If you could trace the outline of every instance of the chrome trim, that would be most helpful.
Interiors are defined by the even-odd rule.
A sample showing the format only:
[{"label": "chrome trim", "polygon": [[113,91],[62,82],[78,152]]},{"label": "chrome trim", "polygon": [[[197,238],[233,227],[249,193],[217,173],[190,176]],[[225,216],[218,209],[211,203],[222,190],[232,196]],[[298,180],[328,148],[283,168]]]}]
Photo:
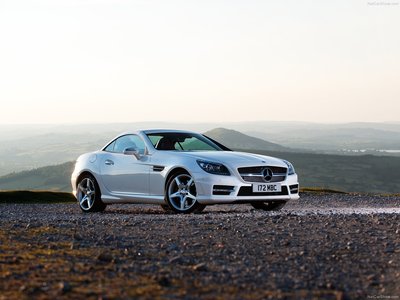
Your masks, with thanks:
[{"label": "chrome trim", "polygon": [[260,168],[260,172],[258,173],[240,173],[239,168],[238,170],[239,174],[244,182],[248,182],[252,183],[257,182],[257,183],[264,182],[270,183],[277,182],[282,182],[286,180],[287,176],[287,172],[283,173],[276,173],[272,172],[272,176],[271,180],[267,181],[266,181],[263,173],[266,169],[270,168],[274,168],[274,166],[260,166],[255,168]]},{"label": "chrome trim", "polygon": [[233,188],[231,189],[213,189],[213,192],[232,192],[236,189]]},{"label": "chrome trim", "polygon": [[[238,173],[242,176],[257,177],[262,177],[264,176],[260,173],[255,174],[251,173]],[[273,176],[285,176],[288,174],[284,173],[273,173]]]}]

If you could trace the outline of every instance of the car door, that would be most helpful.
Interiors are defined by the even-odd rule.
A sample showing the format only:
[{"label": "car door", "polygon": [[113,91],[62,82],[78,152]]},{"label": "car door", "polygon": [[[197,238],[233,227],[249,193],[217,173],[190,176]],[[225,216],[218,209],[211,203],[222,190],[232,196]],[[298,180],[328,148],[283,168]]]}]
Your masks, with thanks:
[{"label": "car door", "polygon": [[[101,166],[102,181],[106,188],[112,193],[125,194],[132,194],[149,195],[149,173],[150,167],[148,163],[149,159],[147,155],[145,155],[145,144],[139,136],[130,134],[118,138],[106,148],[102,159]],[[135,157],[137,156],[124,154],[124,151],[128,148],[134,148],[138,150],[140,154],[140,158]]]}]

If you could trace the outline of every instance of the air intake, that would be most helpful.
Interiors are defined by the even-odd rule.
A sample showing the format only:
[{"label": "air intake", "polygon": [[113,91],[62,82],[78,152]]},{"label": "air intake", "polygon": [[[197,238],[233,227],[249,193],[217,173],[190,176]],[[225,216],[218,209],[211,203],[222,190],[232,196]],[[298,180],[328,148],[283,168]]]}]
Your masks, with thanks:
[{"label": "air intake", "polygon": [[297,194],[299,191],[299,185],[297,184],[293,185],[290,185],[289,187],[291,195],[292,194]]},{"label": "air intake", "polygon": [[213,195],[229,195],[233,192],[235,188],[234,186],[220,185],[214,185],[213,188]]}]

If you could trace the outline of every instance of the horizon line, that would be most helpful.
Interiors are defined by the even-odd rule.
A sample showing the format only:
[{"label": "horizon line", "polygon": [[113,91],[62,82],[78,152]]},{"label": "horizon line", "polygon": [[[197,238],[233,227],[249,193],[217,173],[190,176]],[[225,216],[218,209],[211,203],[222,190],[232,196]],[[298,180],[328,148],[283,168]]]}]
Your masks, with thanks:
[{"label": "horizon line", "polygon": [[193,125],[212,124],[241,124],[264,123],[295,123],[312,124],[335,125],[358,124],[388,124],[399,125],[400,121],[358,121],[336,122],[309,121],[281,121],[273,120],[275,121],[261,120],[255,120],[253,121],[217,121],[199,122],[177,121],[136,121],[131,122],[127,121],[103,122],[93,122],[81,123],[77,122],[45,123],[0,123],[0,127],[5,126],[70,126],[76,126],[81,125],[85,126],[92,125],[97,125],[136,124],[163,123],[166,124],[189,124]]}]

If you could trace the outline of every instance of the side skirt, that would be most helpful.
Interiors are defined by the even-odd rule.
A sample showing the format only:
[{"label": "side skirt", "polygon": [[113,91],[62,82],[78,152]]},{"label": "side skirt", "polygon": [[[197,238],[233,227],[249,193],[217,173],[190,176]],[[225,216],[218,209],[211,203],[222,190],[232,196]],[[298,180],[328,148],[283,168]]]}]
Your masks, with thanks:
[{"label": "side skirt", "polygon": [[107,195],[103,195],[101,196],[102,200],[105,204],[115,204],[119,203],[121,204],[125,203],[140,204],[159,204],[157,205],[165,204],[164,197],[165,196],[153,195],[136,195],[130,194],[128,195],[125,194],[121,195],[113,195],[115,196]]}]

